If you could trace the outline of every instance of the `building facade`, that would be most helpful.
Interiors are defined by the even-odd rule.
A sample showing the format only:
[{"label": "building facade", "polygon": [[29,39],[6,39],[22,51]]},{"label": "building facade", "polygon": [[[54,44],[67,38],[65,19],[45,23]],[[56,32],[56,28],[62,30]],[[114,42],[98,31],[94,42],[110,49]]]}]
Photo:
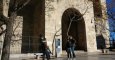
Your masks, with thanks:
[{"label": "building facade", "polygon": [[[89,52],[95,52],[97,51],[97,47],[95,27],[95,19],[94,21],[95,15],[94,13],[95,9],[94,4],[92,0],[33,0],[19,12],[18,15],[23,17],[21,21],[23,20],[23,23],[20,24],[21,27],[18,27],[21,29],[17,29],[21,31],[22,29],[22,33],[19,35],[23,35],[19,38],[21,38],[18,48],[17,47],[17,43],[15,47],[12,46],[11,49],[17,48],[18,49],[17,52],[22,53],[20,52],[24,53],[39,52],[40,48],[38,47],[40,46],[39,35],[41,34],[46,37],[46,38],[48,45],[52,51],[53,52],[55,52],[55,42],[56,40],[60,40],[60,47],[61,51],[65,49],[65,45],[69,34],[71,36],[76,40],[76,48],[77,50],[81,50]],[[104,3],[105,3],[105,0],[104,0],[99,4]],[[20,37],[18,36],[19,37],[14,37],[16,38]],[[107,40],[105,41],[108,41],[108,37]],[[12,50],[11,50],[12,52],[14,51]]]}]

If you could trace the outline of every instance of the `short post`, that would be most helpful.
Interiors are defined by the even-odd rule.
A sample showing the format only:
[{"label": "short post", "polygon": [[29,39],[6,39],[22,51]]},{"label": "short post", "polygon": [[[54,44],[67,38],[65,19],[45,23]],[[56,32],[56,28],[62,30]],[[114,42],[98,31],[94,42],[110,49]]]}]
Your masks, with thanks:
[{"label": "short post", "polygon": [[105,53],[108,53],[109,51],[106,47]]},{"label": "short post", "polygon": [[104,49],[105,50],[102,44],[101,46],[101,50],[103,54],[104,53]]},{"label": "short post", "polygon": [[38,55],[37,56],[36,54],[35,59],[38,59]]},{"label": "short post", "polygon": [[41,55],[35,54],[35,59],[39,59],[41,57],[39,56]]}]

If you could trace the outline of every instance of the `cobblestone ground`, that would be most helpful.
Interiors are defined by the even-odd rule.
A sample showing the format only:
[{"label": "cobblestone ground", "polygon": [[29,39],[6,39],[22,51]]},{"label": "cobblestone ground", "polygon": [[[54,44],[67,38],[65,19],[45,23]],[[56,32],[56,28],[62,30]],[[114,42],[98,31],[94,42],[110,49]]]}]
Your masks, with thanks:
[{"label": "cobblestone ground", "polygon": [[[51,59],[49,60],[115,60],[115,52],[102,53],[100,52],[91,53],[83,52],[76,52],[76,58],[67,58],[66,52],[63,52],[63,55],[61,57],[55,58],[56,57],[51,57]],[[35,55],[33,54],[21,54],[19,58],[19,55],[14,55],[16,54],[12,55],[11,54],[11,59],[9,60],[42,60],[42,58],[35,59]],[[46,58],[46,60],[47,60],[47,59]]]}]

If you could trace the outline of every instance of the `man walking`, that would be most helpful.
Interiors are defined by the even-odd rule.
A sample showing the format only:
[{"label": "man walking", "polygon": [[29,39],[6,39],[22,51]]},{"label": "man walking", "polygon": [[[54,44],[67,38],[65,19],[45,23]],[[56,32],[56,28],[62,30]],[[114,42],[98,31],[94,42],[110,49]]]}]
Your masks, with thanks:
[{"label": "man walking", "polygon": [[69,39],[72,45],[71,44],[71,49],[73,58],[77,57],[75,55],[74,48],[75,50],[75,45],[76,41],[74,40],[72,36],[70,36]]},{"label": "man walking", "polygon": [[[41,44],[42,47],[41,48],[43,52],[43,60],[45,60],[45,56],[47,59],[48,60],[50,59],[50,55],[51,51],[50,52],[49,46],[48,46],[46,41],[43,41],[42,46]],[[45,37],[45,39],[46,39],[46,38]]]},{"label": "man walking", "polygon": [[41,51],[43,54],[43,60],[45,60],[45,56],[47,59],[48,60],[50,59],[50,54],[51,52],[48,45],[47,44],[46,38],[44,36],[40,35],[40,40],[41,42],[40,47]]},{"label": "man walking", "polygon": [[68,39],[66,43],[66,47],[67,57],[70,58],[72,57],[71,50],[71,43],[69,39]]}]

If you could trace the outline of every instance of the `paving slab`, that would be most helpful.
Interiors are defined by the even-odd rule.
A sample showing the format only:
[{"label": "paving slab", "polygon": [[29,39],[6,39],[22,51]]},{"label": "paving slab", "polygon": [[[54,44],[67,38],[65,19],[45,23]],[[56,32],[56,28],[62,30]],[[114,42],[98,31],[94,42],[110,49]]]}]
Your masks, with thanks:
[{"label": "paving slab", "polygon": [[[78,52],[74,52],[76,53],[76,57],[74,58],[67,58],[67,56],[66,52],[62,52],[64,53],[60,56],[62,57],[55,58],[57,57],[52,56],[50,60],[115,60],[115,52],[102,53],[100,52],[95,52],[91,53],[87,52],[76,51]],[[10,60],[43,60],[40,55],[37,59],[35,59],[36,55],[33,53],[29,53],[27,54],[11,54],[10,56]],[[47,60],[46,58],[45,60]],[[38,54],[39,56],[39,53]]]}]

